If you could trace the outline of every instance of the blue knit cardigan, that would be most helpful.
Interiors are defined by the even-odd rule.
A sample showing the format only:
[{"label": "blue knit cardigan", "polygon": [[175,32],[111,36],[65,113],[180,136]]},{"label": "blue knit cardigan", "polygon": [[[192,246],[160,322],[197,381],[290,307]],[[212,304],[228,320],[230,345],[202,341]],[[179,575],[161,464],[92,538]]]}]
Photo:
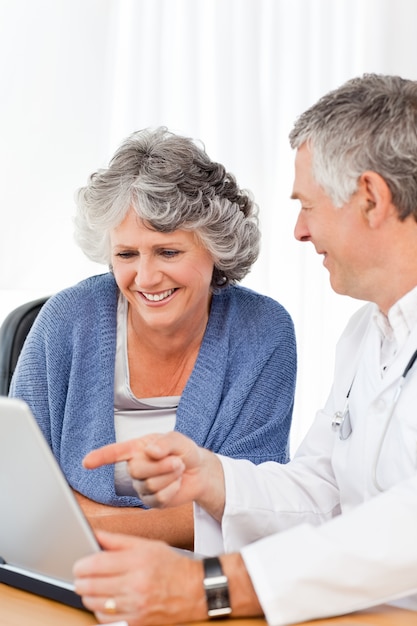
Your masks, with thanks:
[{"label": "blue knit cardigan", "polygon": [[[23,347],[12,382],[10,395],[21,398],[29,404],[71,487],[97,502],[120,506],[143,506],[139,498],[115,495],[113,466],[106,466],[93,471],[82,468],[82,459],[90,450],[115,441],[114,420],[114,376],[118,288],[111,273],[92,277],[51,297],[40,312]],[[269,460],[288,462],[288,439],[292,414],[296,374],[296,346],[292,320],[286,310],[274,300],[240,286],[230,286],[213,296],[208,324],[193,371],[184,390],[177,410],[176,429],[192,438],[200,445],[227,456],[250,459],[256,464]]]}]

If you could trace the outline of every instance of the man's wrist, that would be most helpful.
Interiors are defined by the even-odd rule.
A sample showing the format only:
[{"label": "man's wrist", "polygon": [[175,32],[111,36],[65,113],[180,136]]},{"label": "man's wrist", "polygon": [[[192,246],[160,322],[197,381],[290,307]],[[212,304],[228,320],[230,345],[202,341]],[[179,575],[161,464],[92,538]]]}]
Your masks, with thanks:
[{"label": "man's wrist", "polygon": [[221,522],[224,510],[225,502],[225,484],[223,468],[221,461],[215,453],[205,449],[200,449],[200,454],[202,455],[201,466],[204,470],[201,474],[200,491],[199,496],[195,498],[195,502],[218,522]]},{"label": "man's wrist", "polygon": [[233,608],[233,617],[240,617],[259,616],[263,615],[263,611],[253,585],[251,578],[240,553],[230,553],[222,555],[222,569],[228,578],[229,586],[229,592]]},{"label": "man's wrist", "polygon": [[228,582],[228,578],[223,572],[221,563],[218,557],[203,558],[204,576],[203,581],[207,604],[207,613],[209,618],[224,617],[231,614],[232,611],[231,607]]}]

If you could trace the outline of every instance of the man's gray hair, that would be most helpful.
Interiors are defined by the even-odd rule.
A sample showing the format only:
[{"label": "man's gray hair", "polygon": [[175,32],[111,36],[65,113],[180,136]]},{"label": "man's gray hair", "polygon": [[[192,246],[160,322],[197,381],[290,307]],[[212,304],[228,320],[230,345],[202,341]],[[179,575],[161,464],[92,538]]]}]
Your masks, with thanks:
[{"label": "man's gray hair", "polygon": [[343,206],[357,189],[360,176],[366,171],[374,171],[384,178],[391,191],[393,201],[401,220],[412,214],[417,221],[417,82],[396,76],[365,74],[361,77],[354,78],[323,97],[298,118],[290,135],[291,146],[296,149],[307,141],[312,153],[313,176],[337,206]]}]

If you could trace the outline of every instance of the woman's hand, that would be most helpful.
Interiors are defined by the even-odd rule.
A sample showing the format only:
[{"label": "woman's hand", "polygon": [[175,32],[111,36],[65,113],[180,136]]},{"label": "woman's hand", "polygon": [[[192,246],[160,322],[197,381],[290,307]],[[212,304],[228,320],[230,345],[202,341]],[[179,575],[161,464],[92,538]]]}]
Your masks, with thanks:
[{"label": "woman's hand", "polygon": [[141,438],[108,445],[93,451],[86,456],[83,463],[86,468],[93,469],[105,464],[126,461],[136,492],[147,506],[161,508],[180,505],[194,501],[220,522],[224,508],[224,481],[222,465],[215,454],[196,445],[191,439],[177,432],[170,432],[165,434],[148,435]]},{"label": "woman's hand", "polygon": [[172,546],[194,551],[194,530],[193,509],[191,504],[168,508],[164,510],[148,509],[137,507],[119,507],[100,504],[74,491],[75,496],[89,523],[95,532],[100,530],[162,540]]}]

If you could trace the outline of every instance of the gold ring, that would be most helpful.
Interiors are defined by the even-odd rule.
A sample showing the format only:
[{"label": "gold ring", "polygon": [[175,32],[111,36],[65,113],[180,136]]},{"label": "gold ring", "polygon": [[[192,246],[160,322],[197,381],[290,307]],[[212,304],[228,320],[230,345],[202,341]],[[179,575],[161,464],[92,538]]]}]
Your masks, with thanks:
[{"label": "gold ring", "polygon": [[117,609],[116,602],[114,598],[108,598],[104,603],[104,612],[108,614],[115,614],[117,613]]}]

